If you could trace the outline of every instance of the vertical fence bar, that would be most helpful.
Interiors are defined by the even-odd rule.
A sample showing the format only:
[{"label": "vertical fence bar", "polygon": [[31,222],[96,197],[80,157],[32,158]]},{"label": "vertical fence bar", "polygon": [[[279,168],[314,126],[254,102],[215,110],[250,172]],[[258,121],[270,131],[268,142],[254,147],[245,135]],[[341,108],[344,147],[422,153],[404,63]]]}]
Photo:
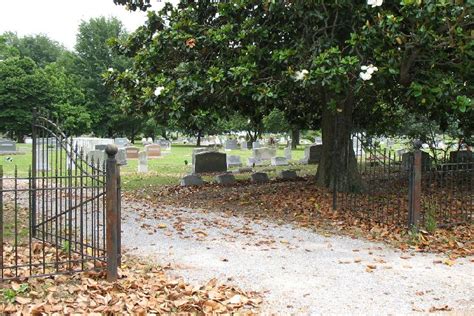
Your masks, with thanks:
[{"label": "vertical fence bar", "polygon": [[422,152],[418,149],[413,152],[413,159],[411,169],[409,191],[409,228],[415,227],[419,227],[421,204],[421,186],[422,164]]},{"label": "vertical fence bar", "polygon": [[32,132],[32,162],[31,169],[32,167],[31,174],[31,189],[30,193],[31,199],[30,209],[31,217],[31,224],[30,231],[33,238],[37,237],[36,236],[36,220],[37,216],[36,211],[36,188],[37,166],[37,138],[36,127],[37,113],[36,108],[33,109]]},{"label": "vertical fence bar", "polygon": [[117,244],[118,250],[117,248],[118,258],[118,265],[120,268],[121,264],[121,258],[122,260],[121,253],[121,182],[120,167],[117,163],[117,208],[118,212],[117,217],[118,218],[117,225],[117,232],[118,236],[117,240]]},{"label": "vertical fence bar", "polygon": [[118,151],[117,146],[111,144],[106,147],[107,158],[106,169],[106,213],[106,235],[107,265],[107,280],[112,283],[118,279],[118,236],[119,232],[117,231],[118,227],[118,223],[117,176],[117,162],[115,158]]}]

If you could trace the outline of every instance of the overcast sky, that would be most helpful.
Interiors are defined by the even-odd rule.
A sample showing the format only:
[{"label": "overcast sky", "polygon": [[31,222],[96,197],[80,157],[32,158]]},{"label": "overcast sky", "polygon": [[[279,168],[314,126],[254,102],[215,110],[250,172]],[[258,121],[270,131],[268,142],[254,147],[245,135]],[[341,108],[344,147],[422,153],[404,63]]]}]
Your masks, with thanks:
[{"label": "overcast sky", "polygon": [[[146,13],[140,12],[129,12],[122,6],[114,5],[113,0],[18,0],[14,1],[8,0],[0,0],[0,33],[7,31],[11,31],[16,32],[19,36],[42,33],[64,45],[66,48],[73,49],[75,42],[78,26],[82,20],[87,20],[93,17],[105,16],[107,17],[114,16],[121,20],[127,30],[132,31],[144,23],[146,17]],[[153,8],[157,9],[163,5],[155,0],[151,0]]]}]

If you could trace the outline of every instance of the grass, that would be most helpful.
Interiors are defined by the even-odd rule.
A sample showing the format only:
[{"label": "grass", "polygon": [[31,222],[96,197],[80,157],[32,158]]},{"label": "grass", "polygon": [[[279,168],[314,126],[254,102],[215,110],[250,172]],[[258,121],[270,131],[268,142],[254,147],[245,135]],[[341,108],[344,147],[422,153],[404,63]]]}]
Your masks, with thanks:
[{"label": "grass", "polygon": [[[138,165],[137,159],[127,161],[127,165],[121,167],[122,183],[123,190],[130,190],[167,185],[177,184],[183,176],[192,172],[192,151],[195,146],[189,145],[177,145],[173,144],[171,152],[165,154],[161,157],[157,159],[149,159],[148,164],[149,173],[143,174],[137,173]],[[0,156],[0,163],[3,167],[5,176],[13,176],[15,172],[15,165],[19,176],[27,177],[32,159],[32,149],[31,145],[19,144],[17,147],[20,153],[16,155],[6,155]],[[255,168],[258,170],[263,170],[268,173],[270,177],[275,177],[278,171],[290,168],[300,169],[300,174],[304,175],[309,174],[315,174],[316,170],[316,166],[312,165],[295,165],[304,155],[304,147],[302,146],[292,152],[293,159],[291,162],[292,166],[279,167],[263,166]],[[225,152],[230,155],[239,155],[245,167],[247,159],[252,154],[252,150],[234,150]],[[277,151],[277,156],[284,156],[284,148],[280,147]],[[249,174],[237,175],[237,179],[249,179]],[[204,181],[211,181],[213,177],[209,175],[204,175]],[[142,149],[143,145],[137,142],[136,146]],[[11,162],[7,160],[7,157],[13,158]],[[185,160],[189,162],[185,166]]]}]

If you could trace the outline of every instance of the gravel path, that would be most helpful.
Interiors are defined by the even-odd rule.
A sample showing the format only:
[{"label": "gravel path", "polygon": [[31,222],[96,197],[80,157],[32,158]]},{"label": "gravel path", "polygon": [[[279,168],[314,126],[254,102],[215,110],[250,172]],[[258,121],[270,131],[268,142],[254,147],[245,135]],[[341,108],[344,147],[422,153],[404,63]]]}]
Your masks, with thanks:
[{"label": "gravel path", "polygon": [[444,307],[465,313],[474,313],[474,258],[458,259],[452,267],[443,262],[447,258],[431,254],[415,254],[403,253],[380,244],[345,237],[321,235],[308,230],[286,225],[281,226],[263,221],[256,222],[243,218],[225,216],[200,210],[169,208],[159,208],[139,202],[124,201],[123,244],[131,253],[155,258],[160,264],[171,263],[176,273],[191,282],[204,282],[214,277],[237,285],[245,290],[255,290],[264,293],[264,312],[284,314],[337,314],[346,313],[381,314],[404,314]]}]

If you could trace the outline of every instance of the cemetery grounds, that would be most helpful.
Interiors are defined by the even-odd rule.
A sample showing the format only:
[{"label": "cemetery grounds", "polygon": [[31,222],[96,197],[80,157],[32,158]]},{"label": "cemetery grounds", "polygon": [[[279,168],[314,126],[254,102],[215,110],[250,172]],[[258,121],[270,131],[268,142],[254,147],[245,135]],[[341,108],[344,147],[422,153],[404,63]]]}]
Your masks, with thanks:
[{"label": "cemetery grounds", "polygon": [[[451,311],[468,314],[473,312],[474,296],[473,249],[472,226],[461,226],[451,230],[439,228],[434,232],[408,233],[399,228],[364,222],[347,214],[332,212],[330,194],[316,187],[310,176],[315,174],[316,166],[295,165],[301,178],[292,182],[273,180],[267,184],[250,184],[249,174],[237,175],[238,183],[228,187],[209,184],[199,188],[177,186],[179,179],[190,171],[192,146],[173,145],[171,154],[148,162],[150,173],[143,175],[136,173],[137,161],[131,160],[121,169],[123,189],[122,226],[122,241],[127,259],[122,267],[125,278],[119,286],[135,299],[144,299],[146,304],[132,306],[135,312],[147,309],[147,304],[155,299],[167,305],[162,311],[188,311],[261,313],[296,314],[387,313],[402,313]],[[77,278],[72,287],[72,293],[82,293],[83,288],[95,291],[95,295],[84,297],[84,304],[103,300],[108,303],[117,297],[106,297],[112,287],[100,281],[94,274],[84,279]],[[13,164],[18,165],[18,172],[26,172],[31,155],[12,155],[13,161],[10,166],[3,161],[5,173],[13,172]],[[30,287],[49,287],[57,291],[66,290],[64,283],[73,281],[58,276],[59,283],[34,281]],[[163,293],[156,298],[152,298],[136,288],[139,283],[149,284],[148,291],[161,289]],[[258,167],[273,179],[280,168]],[[303,150],[293,151],[293,160],[303,158]],[[252,152],[238,150],[244,161]],[[71,297],[55,298],[51,302],[67,302]],[[28,146],[20,144],[20,150],[28,151]],[[213,175],[204,175],[204,180],[210,181]],[[20,299],[21,289],[16,285]]]}]

